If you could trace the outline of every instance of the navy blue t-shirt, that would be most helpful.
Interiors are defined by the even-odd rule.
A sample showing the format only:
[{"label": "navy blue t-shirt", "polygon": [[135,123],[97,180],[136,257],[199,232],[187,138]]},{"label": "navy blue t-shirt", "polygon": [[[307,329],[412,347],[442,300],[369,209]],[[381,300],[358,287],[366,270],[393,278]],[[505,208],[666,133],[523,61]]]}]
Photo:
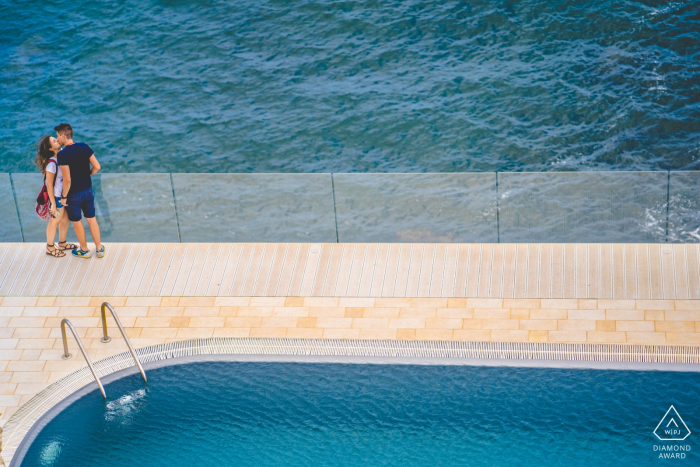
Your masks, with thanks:
[{"label": "navy blue t-shirt", "polygon": [[93,153],[92,149],[86,143],[75,143],[65,147],[58,153],[57,158],[59,166],[68,166],[70,170],[71,186],[70,185],[69,195],[84,191],[92,187],[91,176],[91,166],[89,160]]}]

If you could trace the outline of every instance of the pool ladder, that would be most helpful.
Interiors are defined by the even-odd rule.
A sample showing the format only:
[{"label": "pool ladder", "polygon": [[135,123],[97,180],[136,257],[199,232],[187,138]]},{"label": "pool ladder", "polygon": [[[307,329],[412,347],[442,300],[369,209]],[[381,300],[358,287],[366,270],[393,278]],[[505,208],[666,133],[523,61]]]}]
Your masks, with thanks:
[{"label": "pool ladder", "polygon": [[[109,309],[121,333],[124,338],[128,348],[140,372],[144,382],[147,382],[145,372],[125,331],[113,307],[109,303],[105,302],[101,306],[101,312],[104,338],[101,338],[101,342],[106,343],[111,341],[108,332],[106,318],[106,309]],[[61,326],[64,351],[63,359],[70,359],[73,355],[68,352],[68,348],[66,326],[68,326],[77,342],[80,349],[85,359],[102,394],[103,398],[106,398],[104,388],[93,366],[91,361],[86,352],[85,349],[72,324],[68,319],[61,320]]]}]

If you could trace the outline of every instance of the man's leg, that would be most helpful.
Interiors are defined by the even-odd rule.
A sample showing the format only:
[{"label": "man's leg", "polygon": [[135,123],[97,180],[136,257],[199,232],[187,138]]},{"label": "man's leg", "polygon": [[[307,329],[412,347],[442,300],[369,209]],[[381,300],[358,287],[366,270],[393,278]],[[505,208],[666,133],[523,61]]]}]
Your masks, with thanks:
[{"label": "man's leg", "polygon": [[90,218],[86,218],[89,228],[92,237],[96,247],[97,252],[102,248],[101,242],[100,231],[99,226],[95,217]]},{"label": "man's leg", "polygon": [[76,236],[80,245],[80,248],[83,252],[88,250],[85,230],[82,222],[80,220],[72,222]]}]

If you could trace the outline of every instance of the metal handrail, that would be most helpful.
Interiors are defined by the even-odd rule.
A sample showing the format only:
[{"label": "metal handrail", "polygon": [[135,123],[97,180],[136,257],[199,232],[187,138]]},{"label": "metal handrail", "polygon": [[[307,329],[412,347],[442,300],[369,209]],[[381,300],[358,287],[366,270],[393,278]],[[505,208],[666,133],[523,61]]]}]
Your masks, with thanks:
[{"label": "metal handrail", "polygon": [[139,369],[145,383],[148,382],[143,368],[137,356],[113,307],[108,302],[104,302],[101,306],[101,311],[103,330],[104,337],[101,338],[101,342],[106,343],[111,341],[111,339],[108,335],[106,317],[106,308],[109,309],[121,333],[136,364]]},{"label": "metal handrail", "polygon": [[83,345],[72,324],[68,319],[63,319],[61,322],[61,327],[64,351],[63,359],[69,359],[73,356],[68,351],[68,345],[67,340],[66,325],[70,328],[86,361],[104,398],[106,399],[106,395],[102,383],[97,375],[92,363],[85,350]]}]

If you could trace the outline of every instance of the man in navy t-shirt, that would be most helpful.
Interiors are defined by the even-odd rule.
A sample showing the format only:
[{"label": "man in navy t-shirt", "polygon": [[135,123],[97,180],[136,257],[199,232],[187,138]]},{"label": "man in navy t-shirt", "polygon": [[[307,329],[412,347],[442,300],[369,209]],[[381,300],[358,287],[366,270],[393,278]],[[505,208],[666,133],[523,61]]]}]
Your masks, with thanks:
[{"label": "man in navy t-shirt", "polygon": [[94,194],[92,188],[91,176],[100,170],[100,165],[90,147],[84,143],[74,143],[73,138],[73,129],[68,123],[62,123],[54,128],[57,133],[57,140],[64,147],[58,154],[57,159],[63,175],[63,191],[61,198],[69,219],[73,224],[76,235],[80,244],[80,250],[71,250],[74,256],[85,258],[89,258],[92,254],[87,247],[85,230],[81,220],[81,212],[86,219],[93,239],[95,243],[97,256],[101,259],[105,254],[105,249],[100,240],[100,231],[95,216]]}]

